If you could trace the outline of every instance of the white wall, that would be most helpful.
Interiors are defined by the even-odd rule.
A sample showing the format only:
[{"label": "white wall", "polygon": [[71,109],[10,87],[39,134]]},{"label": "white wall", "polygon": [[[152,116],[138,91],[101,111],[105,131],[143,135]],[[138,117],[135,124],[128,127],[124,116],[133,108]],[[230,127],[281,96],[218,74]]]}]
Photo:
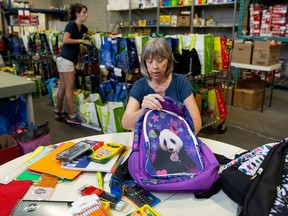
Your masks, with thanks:
[{"label": "white wall", "polygon": [[107,12],[106,8],[107,4],[107,0],[62,0],[62,3],[65,4],[69,5],[75,3],[81,3],[88,7],[88,19],[86,23],[85,24],[89,29],[91,31],[96,32],[100,31],[103,32],[111,32],[113,28],[113,27],[117,22],[119,18],[119,16],[117,12]]}]

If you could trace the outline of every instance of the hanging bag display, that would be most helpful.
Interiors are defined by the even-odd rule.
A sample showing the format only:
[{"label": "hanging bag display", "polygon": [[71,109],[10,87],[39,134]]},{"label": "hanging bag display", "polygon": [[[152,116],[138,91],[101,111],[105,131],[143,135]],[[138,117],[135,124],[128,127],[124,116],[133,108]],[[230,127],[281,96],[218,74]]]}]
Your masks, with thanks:
[{"label": "hanging bag display", "polygon": [[125,71],[128,71],[135,68],[139,68],[140,66],[136,47],[135,40],[134,38],[117,38],[117,53],[116,57],[117,67],[120,68]]},{"label": "hanging bag display", "polygon": [[121,121],[124,113],[124,103],[120,102],[109,102],[101,106],[97,105],[97,110],[102,129],[104,133],[111,133],[124,132],[127,130],[123,129]]},{"label": "hanging bag display", "polygon": [[100,123],[98,117],[96,105],[102,105],[102,101],[100,95],[97,93],[93,93],[95,94],[90,94],[90,96],[86,99],[80,102],[79,109],[79,111],[80,117],[82,121],[82,125],[87,127],[92,128],[96,130],[101,131],[101,128]]},{"label": "hanging bag display", "polygon": [[224,100],[219,86],[215,86],[215,90],[217,101],[217,106],[219,114],[219,120],[224,120],[228,115],[227,108]]}]

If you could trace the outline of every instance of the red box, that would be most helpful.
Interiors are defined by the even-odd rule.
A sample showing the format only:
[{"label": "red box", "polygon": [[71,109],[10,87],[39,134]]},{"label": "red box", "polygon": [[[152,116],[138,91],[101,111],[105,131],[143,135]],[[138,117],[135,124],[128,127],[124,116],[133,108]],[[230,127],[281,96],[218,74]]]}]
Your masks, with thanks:
[{"label": "red box", "polygon": [[19,23],[22,24],[30,24],[30,16],[23,15],[19,15]]},{"label": "red box", "polygon": [[14,138],[9,135],[4,134],[6,135],[0,135],[0,165],[1,165],[20,156],[19,153],[18,147],[17,143]]}]

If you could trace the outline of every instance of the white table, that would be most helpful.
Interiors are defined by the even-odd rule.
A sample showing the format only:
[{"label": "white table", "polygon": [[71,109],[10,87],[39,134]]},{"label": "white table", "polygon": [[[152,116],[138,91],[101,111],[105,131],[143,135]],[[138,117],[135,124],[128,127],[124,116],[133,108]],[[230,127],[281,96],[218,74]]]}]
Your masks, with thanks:
[{"label": "white table", "polygon": [[32,95],[36,90],[35,82],[26,79],[6,72],[0,71],[0,98],[4,98],[22,95],[25,97],[26,101],[27,112],[28,118],[28,124],[33,123],[35,123],[34,118],[34,113]]},{"label": "white table", "polygon": [[[170,215],[185,215],[188,213],[192,215],[211,216],[211,215],[228,216],[236,216],[237,204],[229,198],[221,191],[209,199],[205,199],[201,200],[195,199],[193,193],[154,193],[162,202],[155,206],[155,208],[160,214],[165,216]],[[84,185],[90,184],[96,186],[97,184],[97,180],[95,172],[83,172],[75,181],[60,183],[56,186],[50,200],[57,200],[74,201],[80,198],[81,196],[77,189],[81,188]],[[244,149],[227,144],[221,142],[203,138],[199,138],[209,146],[214,153],[225,155],[227,157],[234,157],[235,154],[240,153]],[[133,135],[132,131],[126,133],[108,134],[85,137],[73,140],[71,140],[76,142],[85,139],[108,141],[112,141],[128,145],[132,145]],[[23,160],[27,155],[21,157],[0,166],[0,179],[9,174],[11,175],[11,170],[14,170]],[[121,212],[111,211],[111,215],[125,215],[131,212],[134,209],[129,205]],[[12,173],[15,174],[16,170]]]},{"label": "white table", "polygon": [[[281,64],[279,63],[274,65],[268,66],[263,66],[247,64],[237,63],[233,63],[232,61],[231,66],[233,67],[242,69],[257,70],[265,73],[265,77],[264,79],[265,83],[267,79],[267,73],[272,71],[272,75],[271,88],[270,94],[269,107],[271,107],[272,103],[273,92],[274,88],[274,84],[275,72],[273,72],[281,67]],[[263,112],[264,103],[265,97],[266,88],[266,84],[264,86],[264,90],[262,99],[261,112]]]}]

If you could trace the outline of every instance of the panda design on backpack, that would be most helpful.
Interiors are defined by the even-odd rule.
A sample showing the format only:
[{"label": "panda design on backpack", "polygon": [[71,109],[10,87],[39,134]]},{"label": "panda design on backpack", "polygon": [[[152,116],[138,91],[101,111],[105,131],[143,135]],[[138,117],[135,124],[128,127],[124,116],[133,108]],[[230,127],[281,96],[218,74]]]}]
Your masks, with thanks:
[{"label": "panda design on backpack", "polygon": [[145,143],[148,145],[148,149],[147,153],[148,158],[146,162],[145,169],[151,176],[171,177],[174,175],[185,175],[190,176],[198,172],[203,172],[203,166],[199,152],[198,143],[193,132],[186,121],[175,113],[164,110],[159,111],[157,110],[149,110],[144,118],[144,126],[143,130]]},{"label": "panda design on backpack", "polygon": [[156,154],[155,158],[153,162],[155,169],[159,171],[165,169],[167,173],[167,174],[176,173],[178,172],[181,173],[188,171],[191,169],[197,169],[197,166],[192,158],[188,156],[187,152],[184,150],[182,141],[175,132],[168,129],[165,129],[160,132],[159,137],[159,146],[156,152]]},{"label": "panda design on backpack", "polygon": [[207,191],[219,178],[218,170],[220,166],[217,160],[209,148],[199,139],[195,133],[193,122],[185,105],[168,97],[164,97],[165,102],[160,102],[162,106],[162,110],[152,110],[146,109],[139,118],[136,124],[134,132],[134,138],[132,148],[132,152],[129,158],[128,165],[130,174],[135,181],[143,188],[150,191]]}]

